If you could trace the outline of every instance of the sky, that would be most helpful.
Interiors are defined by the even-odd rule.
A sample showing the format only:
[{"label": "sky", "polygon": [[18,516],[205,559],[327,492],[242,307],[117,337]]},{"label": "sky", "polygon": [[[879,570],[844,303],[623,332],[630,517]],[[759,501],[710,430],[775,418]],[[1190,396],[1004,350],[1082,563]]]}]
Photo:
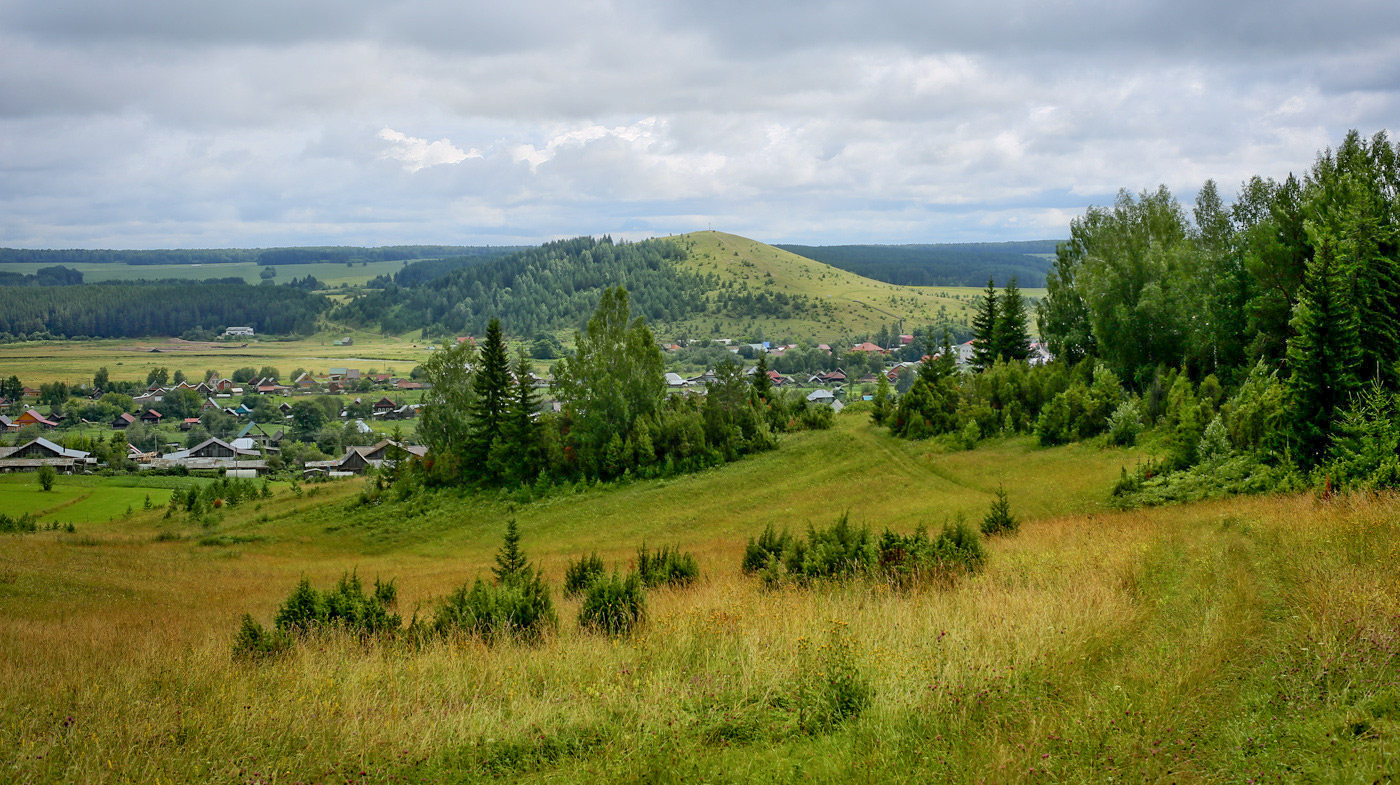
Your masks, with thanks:
[{"label": "sky", "polygon": [[774,242],[817,244],[959,242],[1065,237],[1071,219],[1118,192],[1166,185],[1188,202],[1209,177],[1228,195],[1248,176],[1300,173],[1351,127],[1368,134],[1400,127],[1400,2],[1013,0],[830,2],[819,0],[518,0],[510,3],[452,0],[249,0],[220,4],[172,0],[0,0],[0,246],[36,248],[266,247],[291,245],[520,244],[591,233],[633,239],[712,228]]}]

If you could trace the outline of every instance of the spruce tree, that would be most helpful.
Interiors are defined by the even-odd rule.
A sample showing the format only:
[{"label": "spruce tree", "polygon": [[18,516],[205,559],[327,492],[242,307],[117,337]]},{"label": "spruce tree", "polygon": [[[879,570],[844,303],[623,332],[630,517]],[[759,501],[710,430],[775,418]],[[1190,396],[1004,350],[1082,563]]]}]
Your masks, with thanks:
[{"label": "spruce tree", "polygon": [[768,374],[769,368],[765,355],[759,355],[751,383],[755,393],[761,401],[766,403],[772,395],[772,381]]},{"label": "spruce tree", "polygon": [[972,322],[973,334],[973,349],[972,364],[977,371],[985,370],[991,367],[997,357],[996,332],[999,321],[998,299],[993,279],[989,277],[987,288]]},{"label": "spruce tree", "polygon": [[486,462],[491,446],[501,434],[510,395],[509,361],[499,320],[493,318],[488,327],[480,358],[480,365],[472,382],[477,396],[472,412],[473,416],[472,457],[479,462]]},{"label": "spruce tree", "polygon": [[1017,278],[1013,275],[1008,282],[1001,296],[992,336],[993,358],[999,356],[1007,360],[1026,360],[1029,356],[1029,347],[1030,339],[1024,302],[1017,285]]},{"label": "spruce tree", "polygon": [[1291,326],[1295,334],[1288,344],[1287,357],[1292,372],[1287,385],[1289,419],[1304,465],[1312,465],[1325,449],[1332,422],[1358,386],[1357,372],[1361,358],[1357,312],[1336,260],[1330,240],[1324,240],[1317,248],[1314,258],[1308,265]]},{"label": "spruce tree", "polygon": [[521,349],[513,367],[514,382],[507,408],[501,437],[493,448],[493,463],[497,464],[496,472],[501,479],[508,482],[528,482],[540,472],[540,448],[538,426],[535,416],[539,407],[539,398],[531,382],[532,365],[527,355]]},{"label": "spruce tree", "polygon": [[520,535],[515,518],[510,518],[507,523],[506,532],[502,546],[495,559],[497,565],[492,569],[497,585],[504,584],[514,579],[526,576],[528,569],[528,562],[520,546]]}]

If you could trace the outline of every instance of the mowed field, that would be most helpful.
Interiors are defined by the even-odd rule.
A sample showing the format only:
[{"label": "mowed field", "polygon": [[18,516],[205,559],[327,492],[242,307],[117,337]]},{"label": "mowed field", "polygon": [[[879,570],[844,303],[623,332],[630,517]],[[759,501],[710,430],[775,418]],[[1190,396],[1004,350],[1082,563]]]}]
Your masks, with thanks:
[{"label": "mowed field", "polygon": [[[762,333],[766,338],[829,341],[853,335],[863,335],[901,322],[905,331],[933,324],[952,322],[970,323],[982,290],[969,287],[920,287],[895,285],[869,279],[748,238],[720,232],[703,231],[670,238],[686,247],[690,256],[682,265],[696,273],[720,275],[721,280],[743,281],[753,293],[764,292],[806,296],[827,306],[822,315],[787,319],[726,317],[719,320],[726,335],[747,336]],[[662,327],[662,332],[679,331],[703,337],[711,332],[715,320],[713,316]],[[1043,297],[1044,289],[1024,289],[1022,294],[1028,298]]]},{"label": "mowed field", "polygon": [[[239,277],[252,284],[261,283],[260,274],[264,267],[252,262],[239,262],[212,264],[131,265],[110,263],[73,262],[62,265],[83,272],[85,282],[170,279],[200,280]],[[277,273],[276,282],[282,282],[311,275],[331,288],[343,284],[359,286],[382,274],[392,275],[404,266],[403,261],[380,261],[350,264],[326,262],[295,265],[273,265]],[[0,263],[0,271],[31,275],[41,268],[54,265],[43,263]]]},{"label": "mowed field", "polygon": [[[1240,499],[1145,511],[1111,512],[1102,507],[1113,478],[1142,455],[1085,444],[1042,450],[1026,439],[994,441],[964,453],[896,441],[849,413],[831,431],[786,437],[778,451],[689,477],[558,493],[528,504],[444,492],[371,509],[352,504],[362,481],[334,482],[229,511],[211,527],[145,512],[79,530],[0,537],[0,778],[17,782],[838,782],[1374,782],[1394,776],[1400,716],[1400,586],[1394,571],[1400,507],[1391,496],[1322,501],[1310,496]],[[648,626],[630,639],[612,640],[578,630],[575,600],[559,600],[560,628],[537,644],[443,641],[419,647],[320,635],[281,660],[253,665],[230,657],[233,628],[246,611],[264,623],[302,575],[325,587],[346,570],[398,580],[401,613],[429,615],[438,598],[486,571],[509,516],[520,522],[524,547],[557,586],[567,557],[595,550],[624,569],[639,541],[680,544],[698,555],[703,577],[693,588],[650,593]],[[854,521],[903,531],[982,513],[999,483],[1026,521],[1018,535],[990,540],[986,570],[953,586],[900,590],[872,581],[767,590],[737,569],[744,541],[768,523],[800,529],[849,511]],[[802,732],[792,710],[833,653],[872,691],[861,714],[827,731]]]}]

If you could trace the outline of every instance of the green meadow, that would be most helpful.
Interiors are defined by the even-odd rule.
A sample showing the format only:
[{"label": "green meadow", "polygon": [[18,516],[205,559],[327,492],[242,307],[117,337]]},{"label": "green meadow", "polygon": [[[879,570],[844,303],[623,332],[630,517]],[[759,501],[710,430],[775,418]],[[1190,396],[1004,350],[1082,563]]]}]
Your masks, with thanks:
[{"label": "green meadow", "polygon": [[[1395,776],[1400,728],[1400,583],[1395,574],[1400,508],[1394,497],[1267,496],[1118,512],[1105,505],[1113,479],[1147,455],[1088,442],[1045,449],[1024,438],[987,441],[969,452],[895,439],[849,412],[833,430],[786,436],[778,450],[700,473],[667,480],[558,488],[532,501],[445,491],[363,504],[364,479],[305,485],[194,518],[160,509],[91,520],[76,531],[0,536],[0,776],[15,782],[1047,782],[1377,782]],[[327,632],[303,640],[284,657],[253,663],[232,656],[234,629],[245,612],[264,624],[302,576],[324,589],[345,572],[397,580],[399,613],[428,618],[447,593],[487,573],[509,517],[519,523],[525,549],[554,587],[559,627],[534,643],[437,638],[420,645]],[[1018,534],[988,539],[986,568],[957,582],[904,588],[874,580],[766,587],[738,569],[745,542],[767,525],[799,531],[846,514],[878,531],[980,519],[1000,485],[1023,522]],[[700,580],[688,588],[651,591],[645,625],[630,637],[610,639],[577,626],[578,602],[557,593],[567,560],[593,551],[625,570],[640,543],[679,545],[699,558]],[[863,686],[859,712],[828,728],[803,725],[799,714],[833,672]],[[59,478],[56,499],[147,491],[97,480]],[[4,477],[4,501],[39,492]]]}]

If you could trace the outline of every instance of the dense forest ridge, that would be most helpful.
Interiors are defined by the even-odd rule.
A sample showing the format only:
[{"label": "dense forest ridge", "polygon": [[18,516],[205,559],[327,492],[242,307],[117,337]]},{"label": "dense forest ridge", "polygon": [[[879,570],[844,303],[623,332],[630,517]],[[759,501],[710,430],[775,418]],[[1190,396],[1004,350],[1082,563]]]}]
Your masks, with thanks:
[{"label": "dense forest ridge", "polygon": [[1022,287],[1043,287],[1046,273],[1060,241],[1053,240],[984,243],[880,245],[863,244],[852,245],[813,246],[777,243],[775,247],[872,279],[894,284],[916,286],[982,286],[989,276],[1001,281],[1016,276]]}]

